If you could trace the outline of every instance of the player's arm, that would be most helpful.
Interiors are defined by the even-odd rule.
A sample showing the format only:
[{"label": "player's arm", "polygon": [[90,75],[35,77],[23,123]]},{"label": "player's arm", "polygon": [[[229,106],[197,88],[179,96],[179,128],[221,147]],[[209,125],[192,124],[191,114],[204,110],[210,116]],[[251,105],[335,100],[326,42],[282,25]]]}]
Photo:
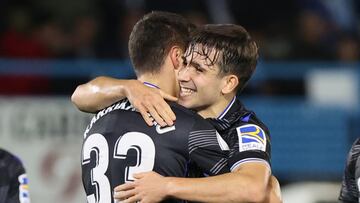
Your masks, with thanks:
[{"label": "player's arm", "polygon": [[186,178],[164,177],[152,172],[144,173],[134,176],[138,179],[134,182],[125,184],[115,188],[115,198],[121,200],[125,203],[134,202],[140,200],[143,202],[157,202],[169,197],[191,201],[208,202],[281,202],[281,197],[278,197],[276,192],[272,194],[272,193],[268,191],[277,190],[276,181],[273,185],[274,189],[268,188],[272,186],[269,182],[270,173],[270,169],[262,163],[247,163],[236,168],[233,172],[217,176],[202,178]]},{"label": "player's arm", "polygon": [[[121,80],[108,77],[100,76],[87,83],[78,86],[72,95],[71,100],[79,110],[87,112],[96,112],[118,101],[127,97],[131,103],[141,114],[148,125],[153,125],[153,119],[162,126],[168,125],[172,125],[176,117],[175,116],[170,107],[164,100],[165,99],[176,102],[177,98],[167,94],[158,89],[147,87],[137,80]],[[151,117],[148,117],[150,113]]]},{"label": "player's arm", "polygon": [[[116,188],[116,197],[123,200],[129,198],[124,202],[131,202],[137,200],[144,202],[157,202],[167,197],[170,197],[192,201],[211,202],[281,202],[281,195],[276,181],[273,188],[269,181],[271,170],[268,161],[268,156],[265,150],[266,142],[262,143],[261,150],[240,151],[238,142],[233,149],[235,153],[228,160],[232,173],[205,178],[185,179],[187,178],[164,178],[160,176],[152,174],[151,176],[143,175],[133,183],[128,183]],[[214,175],[218,172],[217,168],[221,165],[213,163],[217,158],[213,156],[213,151],[216,146],[214,142],[211,148],[207,148],[212,139],[210,135],[199,134],[199,131],[193,131],[197,133],[193,135],[196,141],[189,145],[196,144],[190,148],[197,148],[190,155],[203,170],[210,169],[210,174]],[[224,142],[219,142],[222,149],[224,148]],[[200,140],[206,141],[204,144]],[[217,140],[221,140],[219,136]]]},{"label": "player's arm", "polygon": [[238,167],[233,172],[222,175],[212,177],[197,179],[191,179],[189,183],[185,180],[170,179],[168,186],[168,193],[170,197],[175,197],[192,201],[211,202],[263,202],[266,197],[268,181],[270,176],[270,171],[268,167],[263,164],[257,163],[248,163]]},{"label": "player's arm", "polygon": [[[235,162],[236,156],[231,166],[235,166],[232,172],[212,177],[202,178],[187,178],[163,177],[156,174],[145,175],[141,175],[135,182],[126,184],[115,188],[115,197],[126,202],[134,202],[140,200],[143,202],[158,202],[169,197],[191,201],[208,202],[264,202],[269,192],[268,184],[271,171],[267,161],[250,162],[239,164],[239,162]],[[208,174],[213,175],[225,172],[220,169],[226,166],[227,160],[224,161],[219,150],[228,148],[225,142],[221,142],[221,137],[215,132],[194,130],[190,135],[189,140],[189,148],[194,149],[190,154],[191,159],[196,162],[199,167]]]},{"label": "player's arm", "polygon": [[125,98],[127,96],[126,87],[130,85],[134,81],[130,80],[119,80],[109,77],[101,76],[92,80],[87,83],[79,85],[74,92],[71,97],[72,101],[79,110],[87,112],[91,112],[93,113],[98,111],[120,100]]}]

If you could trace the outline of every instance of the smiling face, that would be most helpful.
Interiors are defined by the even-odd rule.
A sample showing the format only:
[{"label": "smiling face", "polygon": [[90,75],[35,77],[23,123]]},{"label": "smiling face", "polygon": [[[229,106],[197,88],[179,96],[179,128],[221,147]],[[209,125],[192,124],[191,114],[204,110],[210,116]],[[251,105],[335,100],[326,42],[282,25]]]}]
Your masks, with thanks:
[{"label": "smiling face", "polygon": [[205,48],[201,45],[197,45],[192,49],[188,49],[185,54],[184,61],[184,65],[179,71],[178,76],[178,80],[180,85],[179,104],[191,109],[198,111],[203,110],[217,104],[219,102],[219,98],[222,97],[222,90],[224,83],[224,78],[219,73],[219,69],[218,65],[213,61],[217,59],[216,55],[218,54],[214,49],[210,50]]}]

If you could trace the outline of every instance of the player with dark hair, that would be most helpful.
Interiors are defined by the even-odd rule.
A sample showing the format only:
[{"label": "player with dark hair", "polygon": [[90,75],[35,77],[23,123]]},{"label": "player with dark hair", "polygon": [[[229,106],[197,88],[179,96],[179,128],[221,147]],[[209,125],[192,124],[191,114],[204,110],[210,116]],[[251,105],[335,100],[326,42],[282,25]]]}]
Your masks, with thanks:
[{"label": "player with dark hair", "polygon": [[[126,203],[140,200],[146,202],[155,202],[167,197],[174,197],[192,201],[215,202],[262,202],[266,200],[268,187],[268,181],[271,175],[270,160],[270,140],[268,128],[256,117],[255,113],[247,110],[236,98],[237,91],[243,89],[255,69],[258,56],[258,47],[244,28],[237,25],[207,25],[198,29],[192,37],[192,41],[185,55],[185,66],[179,72],[180,93],[179,104],[195,110],[203,117],[209,119],[231,148],[228,163],[232,173],[204,179],[194,179],[164,178],[153,173],[147,173],[148,177],[140,175],[139,180],[120,186],[116,190],[121,191],[117,197]],[[151,193],[148,188],[159,188],[159,190],[151,189]],[[169,185],[166,189],[163,185]]]},{"label": "player with dark hair", "polygon": [[26,173],[22,163],[17,157],[13,155],[9,152],[2,149],[0,149],[0,203],[30,203],[29,191],[28,186],[28,181]]},{"label": "player with dark hair", "polygon": [[[163,177],[153,172],[138,174],[135,181],[116,188],[119,192],[114,196],[126,202],[132,202],[140,200],[144,202],[157,202],[169,197],[173,197],[193,201],[216,202],[261,202],[265,201],[276,202],[281,202],[278,185],[276,178],[271,178],[270,159],[270,145],[269,132],[265,125],[259,120],[253,112],[247,110],[236,98],[237,91],[242,90],[251,76],[256,66],[258,55],[258,47],[243,27],[235,25],[207,25],[199,29],[194,35],[190,46],[185,54],[185,66],[179,71],[180,93],[179,103],[198,112],[202,117],[207,118],[214,125],[230,147],[230,152],[228,163],[232,173],[207,178],[195,179]],[[103,90],[112,85],[113,80],[102,79],[105,83],[91,82],[85,86],[94,86]],[[118,87],[124,88],[124,81],[116,81]],[[83,86],[76,91],[87,91]],[[134,89],[134,86],[128,86],[124,89]],[[130,96],[134,91],[126,91]]]},{"label": "player with dark hair", "polygon": [[356,139],[351,148],[348,155],[346,166],[343,177],[341,190],[340,193],[339,199],[341,203],[359,203],[360,201],[359,195],[360,187],[360,138],[359,138],[357,139]]},{"label": "player with dark hair", "polygon": [[[133,175],[135,173],[153,170],[162,175],[166,176],[185,177],[189,174],[193,174],[192,169],[199,169],[204,173],[212,175],[228,172],[226,153],[222,150],[224,141],[218,141],[222,139],[213,127],[197,114],[175,103],[171,103],[170,106],[177,116],[177,121],[175,125],[162,128],[159,124],[152,127],[147,126],[140,115],[133,107],[128,100],[124,99],[100,111],[93,117],[84,134],[84,140],[82,154],[82,178],[88,202],[97,202],[101,203],[114,202],[112,193],[115,186],[134,180]],[[139,80],[151,88],[160,88],[167,93],[176,95],[178,90],[174,88],[176,81],[175,76],[181,64],[181,57],[188,43],[188,35],[192,25],[179,15],[165,12],[153,12],[146,15],[136,23],[130,35],[129,46],[130,57]],[[165,202],[181,202],[183,201],[169,198]]]}]

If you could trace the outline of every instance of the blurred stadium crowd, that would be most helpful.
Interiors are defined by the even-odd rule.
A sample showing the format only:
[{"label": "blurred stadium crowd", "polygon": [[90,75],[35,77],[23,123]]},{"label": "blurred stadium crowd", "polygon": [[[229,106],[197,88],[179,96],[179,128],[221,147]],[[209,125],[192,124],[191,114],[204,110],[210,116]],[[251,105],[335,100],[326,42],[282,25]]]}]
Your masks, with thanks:
[{"label": "blurred stadium crowd", "polygon": [[360,22],[360,2],[355,0],[292,0],[268,1],[258,0],[248,1],[226,0],[188,0],[176,1],[156,0],[108,0],[104,1],[96,0],[64,0],[59,3],[55,0],[1,0],[0,5],[0,52],[0,57],[13,58],[45,58],[68,59],[89,58],[104,59],[127,59],[127,40],[133,24],[145,13],[152,10],[166,10],[182,14],[196,24],[213,23],[234,23],[242,25],[247,28],[260,45],[262,58],[268,60],[326,60],[355,61],[359,56]]},{"label": "blurred stadium crowd", "polygon": [[[360,57],[360,2],[355,0],[290,0],[270,1],[256,0],[248,1],[226,0],[186,0],[178,1],[156,0],[64,0],[60,2],[53,0],[1,0],[0,5],[0,58],[15,59],[100,60],[128,60],[127,42],[129,34],[135,22],[146,13],[152,10],[162,10],[180,13],[196,24],[217,23],[236,23],[244,26],[256,40],[260,47],[261,61],[319,61],[354,62]],[[1,74],[1,79],[6,86],[0,87],[0,93],[5,95],[44,94],[70,94],[75,86],[90,79],[86,77],[61,78],[57,77],[52,78],[35,75],[7,75]],[[305,95],[303,79],[292,80],[269,80],[255,89],[250,87],[246,89],[245,94]]]}]

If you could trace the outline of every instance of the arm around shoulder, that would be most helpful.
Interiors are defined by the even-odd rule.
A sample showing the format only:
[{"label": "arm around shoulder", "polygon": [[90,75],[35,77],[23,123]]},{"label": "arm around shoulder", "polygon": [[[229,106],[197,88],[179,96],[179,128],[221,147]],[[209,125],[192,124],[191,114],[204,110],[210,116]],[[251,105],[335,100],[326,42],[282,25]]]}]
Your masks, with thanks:
[{"label": "arm around shoulder", "polygon": [[79,85],[71,96],[71,100],[78,109],[85,112],[91,112],[93,113],[102,109],[126,97],[127,95],[126,89],[130,84],[131,80],[121,80],[109,77],[100,76],[84,84]]},{"label": "arm around shoulder", "polygon": [[263,163],[246,163],[236,168],[233,172],[217,176],[202,178],[167,178],[168,182],[166,192],[168,196],[191,201],[210,202],[249,203],[257,203],[266,202],[269,184],[269,180],[271,172],[269,167]]}]

